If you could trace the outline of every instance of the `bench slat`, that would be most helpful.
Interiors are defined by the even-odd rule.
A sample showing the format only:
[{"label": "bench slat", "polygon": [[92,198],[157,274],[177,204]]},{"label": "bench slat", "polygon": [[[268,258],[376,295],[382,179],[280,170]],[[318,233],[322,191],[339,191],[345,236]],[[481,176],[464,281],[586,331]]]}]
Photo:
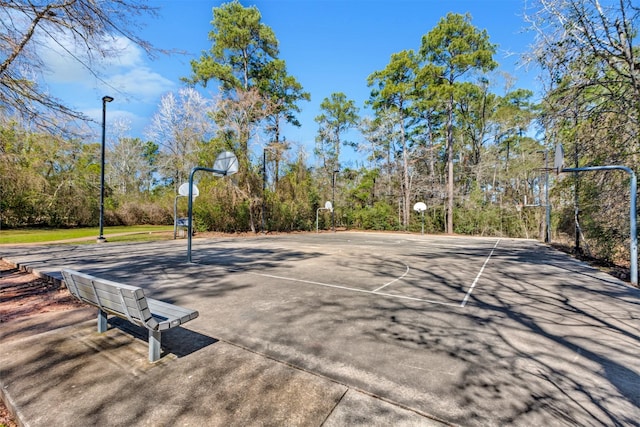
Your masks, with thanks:
[{"label": "bench slat", "polygon": [[[84,301],[102,308],[116,315],[123,317],[130,317],[143,326],[151,317],[142,289],[138,288],[129,289],[121,286],[115,287],[110,283],[84,277],[75,277],[75,282],[77,294],[76,297]],[[124,298],[125,305],[121,304]],[[122,292],[122,299],[120,293]]]},{"label": "bench slat", "polygon": [[[95,288],[100,303],[109,302],[115,306],[120,305],[125,308],[132,310],[138,310],[138,302],[144,299],[144,294],[140,292],[133,293],[127,289],[107,287],[99,282],[94,282]],[[92,291],[80,289],[86,293],[87,298],[92,300],[92,302],[98,302],[93,300]],[[124,307],[122,304],[124,298]]]},{"label": "bench slat", "polygon": [[[195,310],[185,308],[165,302],[145,297],[143,289],[141,288],[106,280],[68,269],[63,269],[62,273],[66,286],[75,297],[84,302],[98,307],[103,312],[127,319],[134,323],[149,329],[149,361],[156,361],[159,357],[160,347],[160,332],[178,326],[198,317],[199,313]],[[106,314],[103,321],[106,328]],[[97,330],[102,331],[99,326]]]}]

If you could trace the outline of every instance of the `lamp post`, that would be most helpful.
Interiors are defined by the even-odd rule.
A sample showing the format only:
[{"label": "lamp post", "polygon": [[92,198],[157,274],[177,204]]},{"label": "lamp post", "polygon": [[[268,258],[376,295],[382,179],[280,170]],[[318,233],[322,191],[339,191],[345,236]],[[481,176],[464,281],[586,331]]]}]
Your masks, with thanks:
[{"label": "lamp post", "polygon": [[102,243],[106,242],[106,238],[103,235],[104,209],[104,179],[105,157],[105,136],[106,130],[105,126],[106,122],[106,102],[112,102],[115,98],[108,96],[102,96],[102,129],[101,152],[101,166],[100,189],[100,204],[99,227],[99,236],[97,239],[97,243]]}]

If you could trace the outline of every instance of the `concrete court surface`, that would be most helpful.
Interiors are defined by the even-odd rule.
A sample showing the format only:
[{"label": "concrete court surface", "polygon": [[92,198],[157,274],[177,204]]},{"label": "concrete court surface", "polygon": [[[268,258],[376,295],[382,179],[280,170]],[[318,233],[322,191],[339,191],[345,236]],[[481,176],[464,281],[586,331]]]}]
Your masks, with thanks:
[{"label": "concrete court surface", "polygon": [[187,240],[124,244],[60,245],[0,248],[2,258],[56,278],[64,267],[142,287],[152,297],[199,310],[200,317],[163,336],[163,360],[154,364],[147,363],[145,334],[116,319],[107,334],[97,335],[92,311],[89,321],[69,320],[41,335],[24,337],[25,324],[20,331],[0,333],[0,384],[9,401],[20,411],[28,425],[324,425],[406,425],[535,426],[623,426],[640,424],[640,370],[639,345],[640,291],[534,240],[342,232],[193,240],[192,263],[187,263]]}]

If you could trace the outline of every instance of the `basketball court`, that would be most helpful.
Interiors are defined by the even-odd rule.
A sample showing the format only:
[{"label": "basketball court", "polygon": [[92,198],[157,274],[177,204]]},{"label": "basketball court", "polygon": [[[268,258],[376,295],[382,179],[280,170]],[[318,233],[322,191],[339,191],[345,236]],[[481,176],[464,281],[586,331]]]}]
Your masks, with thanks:
[{"label": "basketball court", "polygon": [[637,356],[640,291],[533,240],[342,232],[193,240],[191,263],[187,263],[186,240],[129,244],[39,246],[27,248],[2,248],[4,258],[58,277],[60,268],[69,268],[145,288],[150,296],[199,310],[200,316],[184,328],[212,340],[184,358],[193,357],[219,340],[325,379],[417,415],[461,425],[634,425],[640,417],[640,360]]}]

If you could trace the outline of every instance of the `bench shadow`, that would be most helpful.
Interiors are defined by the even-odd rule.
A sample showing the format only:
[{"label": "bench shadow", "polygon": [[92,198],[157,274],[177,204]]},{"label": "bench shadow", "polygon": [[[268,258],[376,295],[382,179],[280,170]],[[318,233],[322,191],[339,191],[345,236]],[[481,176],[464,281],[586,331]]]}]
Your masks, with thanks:
[{"label": "bench shadow", "polygon": [[[170,353],[180,357],[184,357],[218,342],[220,340],[180,327],[176,327],[162,332],[161,346],[162,356]],[[114,316],[108,319],[108,323],[110,327],[116,328],[141,340],[148,344],[148,329],[133,324],[123,319]]]}]

